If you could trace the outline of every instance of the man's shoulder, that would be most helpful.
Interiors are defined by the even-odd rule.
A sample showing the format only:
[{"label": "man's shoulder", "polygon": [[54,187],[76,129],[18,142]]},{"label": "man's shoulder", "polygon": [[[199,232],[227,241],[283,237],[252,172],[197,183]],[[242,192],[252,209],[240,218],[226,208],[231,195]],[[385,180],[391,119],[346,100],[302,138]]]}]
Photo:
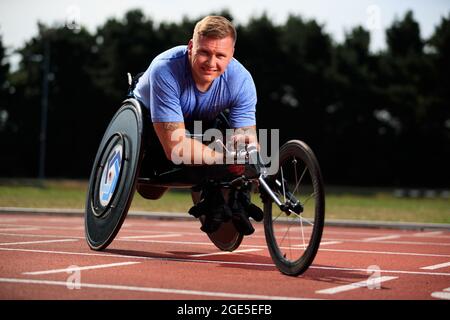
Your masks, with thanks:
[{"label": "man's shoulder", "polygon": [[153,59],[152,64],[151,62],[150,68],[159,68],[163,66],[184,67],[187,50],[187,46],[176,46],[161,53]]},{"label": "man's shoulder", "polygon": [[244,83],[253,83],[253,79],[250,73],[237,59],[233,58],[230,62],[225,73],[225,80],[227,83],[229,88],[233,90],[239,90]]},{"label": "man's shoulder", "polygon": [[181,45],[169,49],[161,53],[156,57],[155,57],[154,61],[168,61],[181,59],[185,57],[187,53],[187,46],[185,45]]},{"label": "man's shoulder", "polygon": [[163,52],[154,58],[150,66],[150,72],[153,76],[158,75],[165,77],[171,75],[174,77],[182,76],[185,72],[186,66],[186,62],[187,46],[178,46],[167,50]]}]

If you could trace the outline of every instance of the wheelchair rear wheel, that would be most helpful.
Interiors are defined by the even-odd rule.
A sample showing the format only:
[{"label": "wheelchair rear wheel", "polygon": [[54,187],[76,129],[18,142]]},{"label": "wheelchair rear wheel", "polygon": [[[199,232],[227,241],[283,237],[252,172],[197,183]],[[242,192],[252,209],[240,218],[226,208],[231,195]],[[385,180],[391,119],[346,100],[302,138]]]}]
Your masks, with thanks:
[{"label": "wheelchair rear wheel", "polygon": [[[212,233],[207,234],[212,243],[218,248],[223,251],[233,251],[237,249],[240,245],[243,239],[243,235],[237,231],[231,220],[223,223],[218,230]],[[201,192],[191,192],[193,203],[196,204],[200,201],[201,197]],[[203,223],[205,216],[200,216],[201,223]]]},{"label": "wheelchair rear wheel", "polygon": [[113,240],[120,229],[129,209],[134,193],[142,155],[142,140],[143,126],[141,109],[137,101],[129,98],[122,106],[113,117],[104,135],[97,153],[92,170],[86,199],[85,220],[85,237],[90,248],[94,250],[101,250],[107,247]]}]

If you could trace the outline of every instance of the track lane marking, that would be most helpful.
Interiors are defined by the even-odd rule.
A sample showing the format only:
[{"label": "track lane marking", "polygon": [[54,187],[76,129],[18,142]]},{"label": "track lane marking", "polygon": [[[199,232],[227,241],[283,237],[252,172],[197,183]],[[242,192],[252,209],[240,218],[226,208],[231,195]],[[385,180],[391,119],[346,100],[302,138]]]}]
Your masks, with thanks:
[{"label": "track lane marking", "polygon": [[440,292],[434,292],[430,295],[435,298],[440,299],[450,300],[450,287],[444,289]]},{"label": "track lane marking", "polygon": [[366,242],[379,241],[386,240],[397,239],[401,237],[400,235],[389,235],[385,236],[373,237],[363,239],[360,241]]},{"label": "track lane marking", "polygon": [[[129,291],[145,292],[152,293],[173,294],[186,295],[201,296],[214,297],[238,299],[267,300],[313,300],[310,298],[293,297],[281,296],[259,295],[252,294],[223,292],[205,291],[181,289],[169,288],[139,287],[135,286],[114,285],[87,283],[81,283],[81,288],[103,289]],[[61,281],[37,280],[31,279],[9,278],[0,278],[0,282],[7,283],[35,284],[40,285],[67,286],[67,282]]]},{"label": "track lane marking", "polygon": [[434,231],[430,232],[419,232],[412,235],[412,236],[417,237],[432,237],[437,235],[441,235],[442,233],[442,231]]},{"label": "track lane marking", "polygon": [[5,236],[24,237],[29,237],[34,238],[32,237],[39,238],[66,238],[81,239],[85,239],[85,237],[78,236],[60,235],[50,235],[32,234],[22,234],[10,233],[6,233],[0,232],[0,235]]},{"label": "track lane marking", "polygon": [[[320,246],[325,245],[341,244],[343,242],[339,241],[325,241],[320,243]],[[294,247],[302,247],[303,249],[304,245],[302,244],[297,244],[295,245],[291,245]],[[306,244],[309,245],[309,244],[310,243]],[[290,239],[292,239],[291,237]]]},{"label": "track lane marking", "polygon": [[72,227],[57,226],[37,225],[23,225],[5,224],[0,224],[0,227],[13,227],[22,228],[33,227],[41,229],[60,230],[84,230],[85,228],[84,226]]},{"label": "track lane marking", "polygon": [[239,253],[246,252],[262,251],[262,249],[243,249],[241,250],[227,251],[221,251],[210,253],[203,254],[199,254],[189,255],[191,257],[201,257],[217,255],[223,255]]},{"label": "track lane marking", "polygon": [[442,268],[448,267],[450,266],[450,262],[445,262],[447,263],[444,263],[428,266],[420,268],[420,269],[427,270],[434,270]]},{"label": "track lane marking", "polygon": [[[372,235],[381,237],[380,233],[373,232],[355,231],[350,231],[334,230],[338,227],[329,227],[324,231],[324,235],[330,234],[334,234],[361,235]],[[5,226],[19,226],[38,227],[47,228],[47,226],[37,225],[28,225],[6,224],[1,222],[14,222],[14,220],[10,220],[8,219],[22,220],[26,220],[29,218],[3,218],[8,220],[2,221],[0,217],[0,227]],[[163,227],[173,227],[173,223],[162,222],[155,224],[147,224],[140,222],[133,221],[133,225],[139,226],[150,227],[154,227],[158,226]],[[186,226],[186,224],[194,224],[196,221],[185,221],[182,225],[178,227],[183,228],[198,228],[197,223],[193,226]],[[442,233],[445,231],[432,231],[428,233],[433,236],[433,233]],[[43,218],[44,219],[30,218],[34,221],[38,220],[41,221],[47,221]],[[417,235],[422,234],[425,236],[428,232],[418,232]],[[450,236],[444,235],[438,238],[444,237],[450,238]],[[407,236],[411,236],[411,232],[404,235]],[[145,232],[150,232],[153,230],[145,230]],[[258,226],[262,223],[256,223],[256,226]],[[67,222],[72,223],[72,220]],[[129,231],[135,231],[133,230],[126,230]],[[72,216],[71,219],[75,219]],[[66,228],[69,229],[74,229],[72,228]],[[84,228],[83,226],[79,228]],[[63,222],[63,219],[60,220]]]},{"label": "track lane marking", "polygon": [[0,246],[17,245],[36,244],[52,243],[61,242],[76,242],[80,240],[78,239],[59,239],[55,240],[47,240],[35,241],[19,242],[1,243],[0,242]]},{"label": "track lane marking", "polygon": [[9,222],[17,222],[18,220],[18,218],[14,218],[2,217],[4,218],[0,218],[0,223]]},{"label": "track lane marking", "polygon": [[[395,255],[417,256],[430,257],[439,257],[450,258],[450,255],[440,254],[415,253],[407,252],[394,252],[384,251],[362,250],[340,249],[331,249],[319,248],[319,251],[339,252],[348,253],[372,254]],[[214,244],[210,242],[194,242],[180,241],[158,240],[152,240],[138,239],[134,240],[130,239],[123,239],[123,240],[119,238],[113,241],[136,242],[157,243],[174,244],[189,245],[193,245],[214,246]],[[69,236],[63,235],[41,235],[19,234],[10,234],[0,233],[0,235],[16,236],[31,237],[59,237],[66,238]],[[243,244],[239,247],[247,247],[256,248],[267,249],[267,245],[259,245]],[[79,239],[85,239],[85,237],[77,237],[75,236],[70,238]],[[296,250],[304,250],[301,248],[293,248]],[[281,247],[282,249],[286,249],[285,247]]]},{"label": "track lane marking", "polygon": [[325,242],[321,242],[320,245],[329,245],[336,244],[340,244],[343,242],[339,241],[323,241]]},{"label": "track lane marking", "polygon": [[133,265],[141,263],[141,262],[134,261],[132,262],[125,262],[108,264],[96,265],[81,267],[77,267],[58,269],[40,271],[28,272],[24,272],[21,274],[28,275],[41,275],[46,274],[63,273],[67,273],[76,271],[80,271],[97,269],[114,267],[121,266]]},{"label": "track lane marking", "polygon": [[[21,227],[19,228],[31,227],[35,227],[41,229],[71,230],[80,230],[85,228],[83,227],[68,227],[56,226],[34,225],[26,225],[4,224],[0,223],[0,227],[2,226]],[[379,233],[361,232],[343,231],[328,230],[324,231],[324,237],[327,237],[327,234],[338,234],[345,235],[343,234],[354,235],[380,235]],[[168,232],[173,233],[173,231],[149,230],[127,230],[123,228],[121,231],[130,232],[145,232],[147,233],[152,232],[161,233]],[[365,242],[367,241],[360,240],[356,239],[334,239],[337,241]],[[392,237],[393,235],[387,236],[379,236],[366,239],[378,239],[386,239],[386,237]],[[397,239],[397,237],[408,237],[412,235],[408,233],[403,235],[395,235]],[[204,233],[189,233],[183,232],[183,234],[192,235],[201,235]],[[173,229],[174,225],[173,224],[165,223],[162,227],[167,227],[171,226]],[[253,235],[252,238],[264,238],[264,235]],[[450,236],[442,235],[436,238],[450,238]],[[182,229],[187,227],[183,226],[175,226]],[[154,227],[156,225],[150,225],[150,227]],[[405,243],[407,242],[399,242],[399,244]],[[434,243],[432,244],[439,245],[438,243]],[[191,228],[197,228],[196,226]],[[421,234],[420,232],[415,234]],[[390,243],[396,243],[395,241]],[[416,244],[415,242],[410,244]],[[441,231],[435,231],[438,232],[443,232]],[[329,240],[334,240],[333,238]]]},{"label": "track lane marking", "polygon": [[[132,259],[140,259],[152,261],[165,261],[182,262],[205,263],[217,264],[234,265],[242,265],[255,266],[270,267],[276,270],[276,266],[272,263],[262,263],[244,262],[232,261],[214,260],[192,259],[170,257],[150,256],[143,256],[120,254],[91,253],[77,252],[54,251],[50,250],[23,249],[14,248],[0,248],[0,251],[13,251],[31,253],[40,253],[68,255],[88,256],[111,257],[125,259],[123,258]],[[438,276],[450,276],[450,273],[416,271],[394,270],[379,270],[380,272],[387,273],[410,274],[415,275]],[[341,271],[352,271],[367,272],[367,269],[359,268],[331,267],[323,267],[311,265],[309,269],[317,269]]]},{"label": "track lane marking", "polygon": [[[438,254],[415,253],[403,252],[376,251],[364,250],[337,249],[329,249],[319,248],[319,251],[341,252],[350,253],[375,254],[398,255],[422,256],[431,257],[450,257],[450,255]],[[132,241],[154,243],[179,244],[197,245],[201,245],[214,246],[214,244],[210,242],[199,242],[179,241],[157,240],[144,240],[146,239],[141,240],[137,239],[138,240],[124,240],[118,239],[118,241],[126,241],[124,242]],[[240,247],[245,247],[260,248],[267,249],[267,245],[254,245],[249,244],[245,245],[241,245]],[[304,249],[295,247],[290,249],[302,250]],[[285,247],[281,247],[281,249],[289,249]]]},{"label": "track lane marking", "polygon": [[[399,241],[381,241],[377,243],[384,244],[414,245],[435,246],[450,246],[450,243],[423,242]],[[40,237],[51,237],[78,238],[83,239],[86,237],[80,237],[65,235],[64,236],[58,235],[45,235],[23,234],[16,234],[6,233],[0,232],[0,235],[13,236],[33,237],[31,236]],[[349,239],[345,239],[323,238],[321,244],[321,245],[328,244],[325,242],[339,242],[344,243],[355,242],[353,243],[366,242],[362,240]],[[121,230],[121,232],[143,232],[147,233],[153,231],[145,230]],[[191,235],[196,236],[204,236],[200,233],[184,232],[181,234],[187,236]],[[127,240],[128,236],[121,236],[115,240],[121,241],[121,239]],[[252,236],[253,239],[264,238],[266,236],[259,236],[255,235],[257,236]],[[175,234],[172,232],[167,232],[162,231],[161,233]],[[301,237],[291,237],[291,239],[301,239]],[[140,235],[135,237],[139,240]],[[191,244],[197,244],[196,242]],[[375,243],[377,241],[372,241]]]},{"label": "track lane marking", "polygon": [[346,285],[339,286],[326,289],[315,291],[316,294],[335,294],[361,288],[367,288],[370,286],[378,285],[384,282],[396,279],[398,279],[398,277],[386,276],[381,276],[383,277],[378,277],[358,282],[353,283]]},{"label": "track lane marking", "polygon": [[366,250],[362,250],[340,249],[323,249],[319,248],[319,251],[338,252],[350,253],[369,254],[391,255],[398,255],[413,256],[434,257],[449,257],[450,259],[450,255],[442,254],[432,254],[422,253],[400,252],[382,251]]},{"label": "track lane marking", "polygon": [[33,231],[41,229],[38,227],[19,227],[17,228],[0,228],[0,232],[17,231]]},{"label": "track lane marking", "polygon": [[183,235],[181,234],[177,234],[171,233],[173,234],[159,234],[151,235],[133,236],[123,236],[118,239],[139,239],[152,238],[156,238],[173,237],[178,237]]}]

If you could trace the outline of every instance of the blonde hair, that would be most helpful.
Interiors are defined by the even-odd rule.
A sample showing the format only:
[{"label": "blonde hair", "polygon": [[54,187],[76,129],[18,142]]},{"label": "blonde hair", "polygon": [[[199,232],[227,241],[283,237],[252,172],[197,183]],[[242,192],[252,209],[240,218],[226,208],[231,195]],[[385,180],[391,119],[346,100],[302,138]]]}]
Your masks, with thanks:
[{"label": "blonde hair", "polygon": [[193,34],[193,39],[197,40],[199,36],[211,37],[221,39],[231,36],[235,44],[237,36],[236,30],[232,23],[224,17],[220,16],[206,16],[196,24]]}]

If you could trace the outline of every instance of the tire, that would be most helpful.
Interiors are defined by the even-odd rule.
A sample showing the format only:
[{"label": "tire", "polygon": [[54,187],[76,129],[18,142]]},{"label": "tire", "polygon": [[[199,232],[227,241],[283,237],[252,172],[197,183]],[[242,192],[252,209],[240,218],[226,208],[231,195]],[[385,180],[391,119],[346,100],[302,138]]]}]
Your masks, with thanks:
[{"label": "tire", "polygon": [[[213,244],[218,248],[223,251],[227,251],[231,252],[237,249],[240,245],[242,241],[244,236],[236,230],[233,224],[230,219],[230,221],[222,223],[219,229],[212,233],[207,233],[207,235]],[[201,197],[200,192],[194,192],[194,190],[191,194],[194,205],[200,201]],[[200,216],[199,220],[203,223],[206,216]]]},{"label": "tire", "polygon": [[[325,196],[322,177],[318,162],[313,152],[304,142],[297,140],[292,140],[281,146],[279,154],[279,168],[276,174],[266,178],[271,189],[284,204],[287,190],[291,191],[296,199],[299,200],[304,209],[300,214],[291,213],[288,215],[279,208],[268,195],[262,194],[264,205],[264,222],[265,236],[269,251],[273,261],[279,270],[284,274],[291,276],[297,276],[305,272],[313,262],[320,245],[325,217]],[[276,185],[275,180],[287,182],[283,192],[282,184]]]},{"label": "tire", "polygon": [[110,123],[104,135],[96,156],[90,177],[86,199],[85,216],[85,238],[91,250],[101,250],[107,247],[113,240],[119,231],[125,219],[133,198],[143,152],[142,142],[143,124],[141,110],[138,101],[129,98],[116,113]]}]

